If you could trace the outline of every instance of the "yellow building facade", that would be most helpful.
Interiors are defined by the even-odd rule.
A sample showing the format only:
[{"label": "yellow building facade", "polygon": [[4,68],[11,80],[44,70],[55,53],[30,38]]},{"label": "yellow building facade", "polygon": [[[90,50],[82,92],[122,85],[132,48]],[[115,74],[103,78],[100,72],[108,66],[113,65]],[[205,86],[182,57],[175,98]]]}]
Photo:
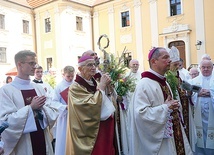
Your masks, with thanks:
[{"label": "yellow building facade", "polygon": [[[109,51],[113,52],[118,51],[122,51],[124,47],[127,47],[133,58],[140,60],[142,70],[148,69],[148,65],[147,56],[150,49],[155,46],[171,47],[173,45],[179,49],[181,58],[184,59],[185,65],[187,68],[192,64],[196,64],[200,62],[202,55],[206,53],[210,55],[213,60],[214,54],[212,51],[213,34],[212,27],[214,26],[214,22],[211,20],[213,11],[212,8],[214,1],[194,0],[190,1],[182,0],[172,0],[171,3],[180,3],[180,12],[176,15],[171,14],[172,9],[171,7],[170,0],[119,0],[93,7],[96,15],[93,19],[96,26],[99,27],[99,31],[95,33],[97,38],[101,34],[105,34],[109,35],[111,43],[110,46]],[[129,10],[130,20],[130,26],[125,27],[121,27],[121,13],[125,12]],[[200,49],[195,47],[197,43],[201,44]]]},{"label": "yellow building facade", "polygon": [[[214,33],[212,30],[214,23],[212,19],[214,1],[210,0],[96,0],[87,1],[81,0],[52,0],[46,1],[26,0],[32,9],[27,8],[31,17],[30,26],[31,42],[33,42],[33,50],[38,54],[38,63],[43,66],[44,70],[48,70],[51,68],[56,68],[60,70],[67,65],[71,65],[77,68],[78,57],[85,51],[89,49],[95,50],[102,59],[103,55],[96,43],[101,35],[106,34],[110,40],[109,47],[105,50],[118,56],[125,50],[127,58],[138,59],[140,63],[140,70],[143,71],[149,69],[147,56],[150,48],[159,46],[168,47],[175,46],[179,49],[181,58],[184,59],[186,68],[193,64],[198,64],[203,54],[209,54],[214,60],[214,54],[212,50],[213,37]],[[13,1],[13,9],[20,8],[20,5],[15,5],[19,1]],[[5,4],[11,2],[3,0]],[[198,49],[195,47],[198,42]]]}]

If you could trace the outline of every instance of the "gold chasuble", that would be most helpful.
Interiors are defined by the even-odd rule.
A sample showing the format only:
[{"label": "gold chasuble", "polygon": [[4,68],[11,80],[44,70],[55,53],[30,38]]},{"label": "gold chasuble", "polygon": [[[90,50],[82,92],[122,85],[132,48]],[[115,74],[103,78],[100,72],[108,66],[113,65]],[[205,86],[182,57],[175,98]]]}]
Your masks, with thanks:
[{"label": "gold chasuble", "polygon": [[[181,128],[179,115],[179,111],[177,110],[173,110],[173,113],[172,111],[171,116],[173,116],[172,122],[173,124],[173,132],[175,144],[177,155],[185,155],[185,151],[183,138]],[[165,101],[167,98],[169,94],[171,97],[171,93],[169,88],[166,82],[166,79],[162,79],[153,74],[154,73],[148,72],[143,72],[142,74],[142,78],[146,77],[156,81],[160,84],[163,94]]]},{"label": "gold chasuble", "polygon": [[94,86],[89,85],[83,78],[76,74],[75,82],[70,86],[68,96],[68,117],[66,150],[66,155],[115,155],[116,149],[115,150],[114,139],[115,139],[114,134],[115,133],[114,128],[115,124],[114,117],[110,116],[107,120],[102,121],[100,120],[101,114],[102,98],[102,94],[100,90],[96,90],[97,85],[96,81],[92,78]]},{"label": "gold chasuble", "polygon": [[[41,113],[39,114],[37,110],[36,114],[37,112],[37,117],[35,117],[36,127],[37,125],[37,131],[33,132],[30,133],[31,141],[32,145],[33,155],[46,155],[46,145],[45,140],[44,131],[41,127],[39,123],[39,119],[43,119],[41,115],[42,115]],[[34,97],[37,96],[35,89],[30,89],[32,90],[21,90],[22,95],[25,103],[25,105],[29,105]]]}]

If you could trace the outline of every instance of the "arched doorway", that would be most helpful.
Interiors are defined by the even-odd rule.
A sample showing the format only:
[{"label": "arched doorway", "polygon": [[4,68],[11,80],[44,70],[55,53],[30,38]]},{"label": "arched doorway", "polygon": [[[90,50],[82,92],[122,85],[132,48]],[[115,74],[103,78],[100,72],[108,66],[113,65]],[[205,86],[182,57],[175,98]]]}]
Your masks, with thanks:
[{"label": "arched doorway", "polygon": [[170,47],[174,46],[178,49],[180,54],[180,58],[183,59],[184,68],[186,68],[186,62],[185,47],[185,42],[180,40],[181,41],[175,41],[171,42],[168,44],[168,48],[172,48]]}]

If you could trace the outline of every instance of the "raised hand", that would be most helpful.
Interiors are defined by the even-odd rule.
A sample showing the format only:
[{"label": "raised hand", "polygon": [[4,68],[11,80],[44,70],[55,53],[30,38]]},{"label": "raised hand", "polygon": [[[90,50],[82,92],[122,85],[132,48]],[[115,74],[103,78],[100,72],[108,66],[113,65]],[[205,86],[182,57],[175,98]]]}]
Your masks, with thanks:
[{"label": "raised hand", "polygon": [[39,109],[45,104],[46,98],[45,96],[35,96],[32,100],[30,105],[33,110],[35,110]]},{"label": "raised hand", "polygon": [[100,84],[99,84],[98,88],[102,90],[106,90],[105,89],[111,82],[111,78],[109,74],[108,73],[104,73],[106,74],[103,74],[100,80]]},{"label": "raised hand", "polygon": [[179,108],[180,104],[179,106],[179,101],[177,100],[172,99],[170,95],[169,95],[164,103],[168,105],[169,109],[175,110]]}]

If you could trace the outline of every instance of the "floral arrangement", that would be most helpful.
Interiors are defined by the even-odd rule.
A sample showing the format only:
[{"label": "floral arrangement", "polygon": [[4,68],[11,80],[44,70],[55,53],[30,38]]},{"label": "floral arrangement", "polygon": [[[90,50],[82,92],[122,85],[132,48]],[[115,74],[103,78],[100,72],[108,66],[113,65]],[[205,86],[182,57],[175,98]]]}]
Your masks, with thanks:
[{"label": "floral arrangement", "polygon": [[135,87],[135,81],[136,79],[130,76],[126,76],[127,67],[124,64],[124,59],[123,54],[122,52],[122,56],[118,57],[115,58],[113,54],[110,54],[109,58],[108,59],[107,64],[102,63],[100,66],[100,68],[101,70],[109,73],[111,77],[112,81],[111,85],[112,84],[116,91],[118,96],[122,96],[126,95],[129,91],[132,92],[134,91]]},{"label": "floral arrangement", "polygon": [[128,77],[124,77],[124,78],[119,80],[116,84],[116,91],[119,96],[124,96],[126,95],[128,91],[133,92],[135,88],[136,85],[135,82],[136,79],[130,76],[126,76]]},{"label": "floral arrangement", "polygon": [[49,74],[45,74],[47,75],[43,76],[44,82],[45,82],[49,83],[52,88],[53,88],[53,90],[56,85],[56,83],[55,76]]}]

